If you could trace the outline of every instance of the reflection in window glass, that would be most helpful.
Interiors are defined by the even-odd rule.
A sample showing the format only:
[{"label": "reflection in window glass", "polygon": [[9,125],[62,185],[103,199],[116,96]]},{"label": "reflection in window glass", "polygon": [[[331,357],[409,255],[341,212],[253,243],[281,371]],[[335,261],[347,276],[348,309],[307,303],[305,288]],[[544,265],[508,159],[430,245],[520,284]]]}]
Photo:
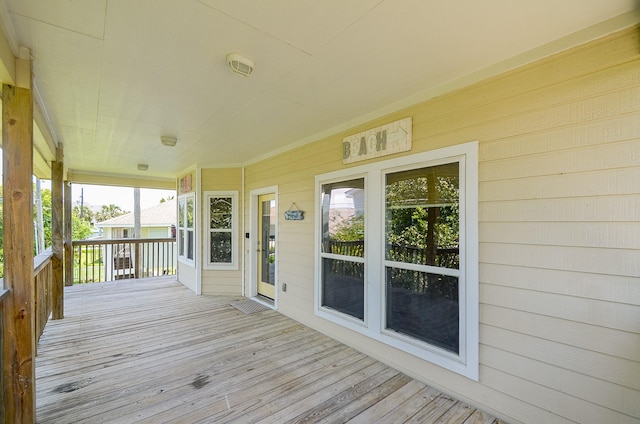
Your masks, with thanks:
[{"label": "reflection in window glass", "polygon": [[322,200],[322,252],[333,253],[342,255],[364,257],[364,179],[346,181],[323,185]]},{"label": "reflection in window glass", "polygon": [[194,246],[195,242],[194,233],[194,205],[195,199],[193,195],[188,195],[178,199],[178,244],[178,251],[179,257],[183,259],[194,260]]},{"label": "reflection in window glass", "polygon": [[208,260],[208,264],[213,265],[229,265],[234,263],[234,257],[233,250],[236,244],[233,236],[234,232],[234,222],[233,218],[235,205],[234,204],[235,195],[230,195],[212,192],[206,196],[208,204],[209,239]]},{"label": "reflection in window glass", "polygon": [[232,263],[232,247],[231,238],[232,234],[229,232],[211,232],[210,259],[210,263]]},{"label": "reflection in window glass", "polygon": [[322,306],[330,308],[362,320],[364,319],[364,263],[324,258],[322,261],[323,285],[322,296]]},{"label": "reflection in window glass", "polygon": [[[458,353],[459,345],[458,277],[416,270],[415,265],[455,269],[459,269],[459,164],[454,163],[387,174],[385,196],[385,258],[388,262],[386,269],[386,328],[439,347]],[[405,264],[413,265],[410,270]]]},{"label": "reflection in window glass", "polygon": [[385,233],[386,247],[386,259],[391,261],[456,269],[459,269],[459,177],[458,162],[449,164],[388,174],[386,180],[386,229]]},{"label": "reflection in window glass", "polygon": [[187,259],[193,260],[194,258],[194,231],[192,230],[188,230],[187,233]]},{"label": "reflection in window glass", "polygon": [[276,211],[276,203],[275,199],[271,199],[262,201],[261,208],[262,211],[260,229],[262,233],[260,240],[262,244],[260,251],[260,261],[259,268],[261,272],[261,281],[268,284],[275,286],[276,241],[275,219]]},{"label": "reflection in window glass", "polygon": [[193,228],[193,222],[194,216],[193,218],[194,204],[194,199],[192,198],[188,198],[187,201],[187,210],[186,214],[187,220],[187,224],[186,224],[188,228]]},{"label": "reflection in window glass", "polygon": [[386,276],[386,328],[456,353],[459,351],[459,315],[458,292],[458,278],[450,276],[434,274],[410,270],[387,267]]},{"label": "reflection in window glass", "polygon": [[364,298],[365,294],[364,279],[364,221],[365,217],[364,178],[322,185],[322,238],[321,242],[322,268],[322,283],[321,287],[322,295],[321,305],[362,320],[364,319]]},{"label": "reflection in window glass", "polygon": [[185,209],[184,211],[185,203],[185,199],[183,198],[182,197],[179,201],[179,225],[180,227],[184,227],[185,221]]},{"label": "reflection in window glass", "polygon": [[232,224],[232,197],[215,197],[210,199],[210,229],[230,229]]}]

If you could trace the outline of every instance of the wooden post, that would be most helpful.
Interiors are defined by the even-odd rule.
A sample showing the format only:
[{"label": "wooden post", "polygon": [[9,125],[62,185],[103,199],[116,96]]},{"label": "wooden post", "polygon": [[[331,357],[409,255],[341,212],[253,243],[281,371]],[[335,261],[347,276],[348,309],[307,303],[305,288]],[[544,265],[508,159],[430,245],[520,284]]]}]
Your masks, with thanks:
[{"label": "wooden post", "polygon": [[[134,239],[141,239],[141,222],[140,193],[140,188],[136,187],[134,189]],[[142,265],[140,261],[140,244],[136,242],[135,244],[134,267],[134,276],[136,279],[141,277],[142,273]]]},{"label": "wooden post", "polygon": [[140,213],[141,215],[140,202],[140,188],[136,187],[134,189],[134,238],[138,239],[141,238],[141,218]]},{"label": "wooden post", "polygon": [[72,217],[71,184],[70,182],[65,182],[64,187],[64,286],[73,286],[73,262],[72,229]]},{"label": "wooden post", "polygon": [[141,244],[135,241],[134,246],[134,259],[133,257],[134,263],[134,278],[138,279],[141,278],[142,274],[142,268],[140,250],[140,246]]},{"label": "wooden post", "polygon": [[3,333],[4,413],[5,421],[15,423],[35,423],[35,372],[34,261],[33,189],[32,185],[33,163],[33,99],[30,87],[31,67],[28,50],[22,49],[21,58],[16,60],[18,86],[3,85],[2,94],[3,200],[4,231],[3,235],[4,257],[4,287],[9,291],[3,310]]},{"label": "wooden post", "polygon": [[52,236],[52,299],[53,303],[52,308],[52,318],[55,320],[64,318],[64,302],[63,295],[64,291],[63,270],[63,236],[64,232],[63,223],[63,157],[62,148],[58,147],[56,154],[56,161],[52,161],[52,179],[51,183],[52,207],[52,226],[51,230]]}]

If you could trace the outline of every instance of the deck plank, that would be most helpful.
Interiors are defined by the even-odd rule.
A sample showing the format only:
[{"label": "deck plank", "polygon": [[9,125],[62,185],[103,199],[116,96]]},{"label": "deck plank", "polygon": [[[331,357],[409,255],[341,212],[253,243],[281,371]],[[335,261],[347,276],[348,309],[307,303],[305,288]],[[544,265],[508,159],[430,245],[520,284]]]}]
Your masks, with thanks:
[{"label": "deck plank", "polygon": [[195,296],[171,277],[90,284],[65,288],[65,319],[49,322],[41,339],[36,360],[37,423],[138,423],[145,424],[238,422],[284,423],[394,422],[492,423],[497,421],[491,416],[461,403],[363,354],[271,310],[246,315],[229,305],[239,297]]}]

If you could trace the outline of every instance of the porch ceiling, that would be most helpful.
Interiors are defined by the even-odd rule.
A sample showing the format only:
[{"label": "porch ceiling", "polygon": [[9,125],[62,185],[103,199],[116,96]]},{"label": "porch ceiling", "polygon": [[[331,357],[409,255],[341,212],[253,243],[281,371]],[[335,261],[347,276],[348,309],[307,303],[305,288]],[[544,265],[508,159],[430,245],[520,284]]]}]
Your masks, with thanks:
[{"label": "porch ceiling", "polygon": [[[490,76],[489,67],[497,72],[505,69],[497,64],[558,39],[635,9],[636,0],[540,0],[532,2],[505,0],[466,1],[384,0],[276,0],[272,1],[226,0],[0,0],[4,30],[14,50],[20,45],[32,49],[35,84],[50,121],[52,136],[64,145],[66,165],[71,172],[159,178],[172,178],[194,164],[210,167],[243,164],[284,148],[348,127],[409,100],[418,101],[456,86],[456,81],[472,81],[472,75]],[[231,74],[224,58],[233,51],[255,61],[255,74],[247,79]],[[176,136],[179,142],[175,148],[161,146],[160,135]],[[138,162],[150,165],[147,172],[137,171]]]}]

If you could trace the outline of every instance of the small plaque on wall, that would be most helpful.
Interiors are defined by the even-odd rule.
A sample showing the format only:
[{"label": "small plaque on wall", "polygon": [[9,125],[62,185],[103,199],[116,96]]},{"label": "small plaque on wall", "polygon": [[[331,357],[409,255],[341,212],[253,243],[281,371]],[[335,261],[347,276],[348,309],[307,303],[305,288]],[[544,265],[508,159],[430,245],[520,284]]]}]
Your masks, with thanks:
[{"label": "small plaque on wall", "polygon": [[285,220],[303,220],[304,218],[304,213],[303,211],[298,209],[297,205],[294,202],[289,209],[290,210],[285,211],[284,214]]},{"label": "small plaque on wall", "polygon": [[286,211],[284,212],[285,220],[304,220],[304,215],[303,217],[304,212],[299,210],[295,210],[293,211]]}]

